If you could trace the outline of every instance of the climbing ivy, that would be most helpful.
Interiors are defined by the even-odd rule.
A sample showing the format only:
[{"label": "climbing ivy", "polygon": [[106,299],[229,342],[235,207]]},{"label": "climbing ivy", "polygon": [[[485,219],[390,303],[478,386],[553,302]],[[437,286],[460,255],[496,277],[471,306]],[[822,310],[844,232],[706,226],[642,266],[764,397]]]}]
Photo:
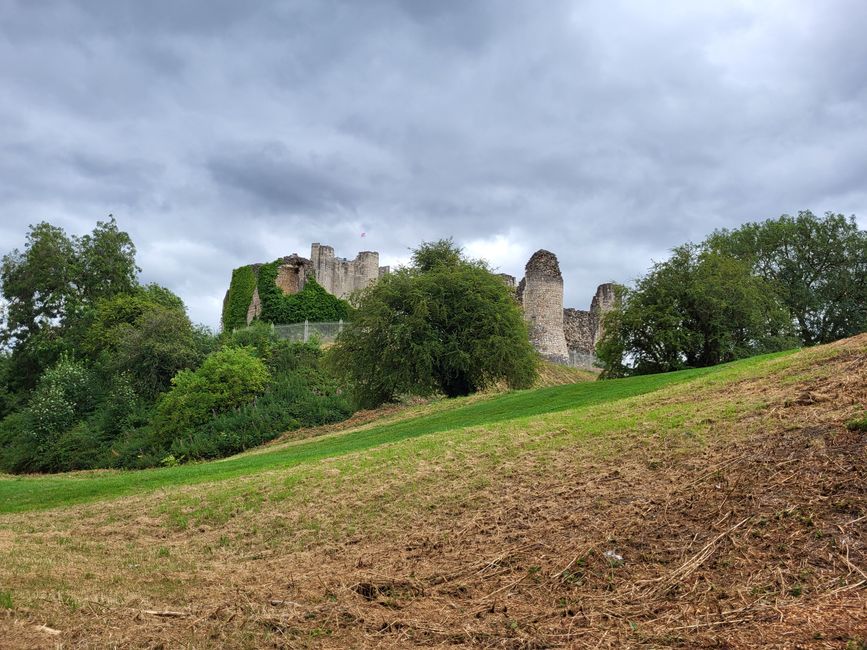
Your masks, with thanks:
[{"label": "climbing ivy", "polygon": [[246,326],[246,317],[256,286],[256,275],[252,265],[247,265],[233,270],[231,282],[222,315],[222,330],[230,333],[233,329]]},{"label": "climbing ivy", "polygon": [[272,323],[285,324],[302,322],[306,320],[313,322],[324,322],[348,319],[350,312],[349,303],[330,294],[312,278],[307,279],[303,289],[298,293],[287,295],[276,285],[279,263],[274,261],[259,268],[258,289],[262,307],[261,320]]}]

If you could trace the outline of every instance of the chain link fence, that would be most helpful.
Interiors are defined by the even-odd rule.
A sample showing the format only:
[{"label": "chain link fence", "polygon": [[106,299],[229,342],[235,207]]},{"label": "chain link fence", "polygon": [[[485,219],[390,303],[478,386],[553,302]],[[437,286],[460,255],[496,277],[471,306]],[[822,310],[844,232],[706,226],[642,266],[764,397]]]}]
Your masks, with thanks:
[{"label": "chain link fence", "polygon": [[276,338],[283,340],[288,340],[294,342],[307,342],[311,340],[315,340],[321,343],[333,343],[346,324],[342,320],[335,322],[312,322],[306,321],[302,323],[284,324],[272,324],[271,326]]}]

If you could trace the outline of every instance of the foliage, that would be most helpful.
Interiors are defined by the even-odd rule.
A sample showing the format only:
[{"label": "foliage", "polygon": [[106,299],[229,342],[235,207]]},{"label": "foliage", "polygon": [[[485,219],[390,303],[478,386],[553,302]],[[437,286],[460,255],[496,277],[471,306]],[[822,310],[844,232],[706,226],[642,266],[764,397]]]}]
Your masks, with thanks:
[{"label": "foliage", "polygon": [[239,408],[263,393],[271,378],[266,365],[247,348],[225,348],[208,356],[197,371],[182,370],[171,381],[171,390],[159,401],[154,423],[159,439],[171,441],[189,429],[207,422],[213,415]]},{"label": "foliage", "polygon": [[221,321],[223,332],[230,332],[234,329],[244,327],[247,323],[247,313],[255,291],[257,280],[253,265],[246,265],[233,270],[230,286],[224,304]]},{"label": "foliage", "polygon": [[12,347],[13,387],[18,392],[32,389],[43,371],[54,364],[62,353],[72,348],[64,338],[97,300],[132,291],[136,286],[135,249],[128,235],[119,230],[113,218],[106,222],[98,222],[92,233],[81,237],[70,237],[61,229],[45,222],[30,226],[24,251],[15,250],[4,256],[0,265],[0,286],[7,302],[5,323],[0,333],[0,343]]},{"label": "foliage", "polygon": [[107,222],[98,222],[92,233],[72,240],[75,251],[74,261],[75,267],[74,282],[80,302],[91,304],[101,298],[108,298],[118,294],[131,292],[138,286],[137,277],[138,269],[135,263],[135,246],[127,233],[119,230],[113,217]]},{"label": "foliage", "polygon": [[[2,303],[3,344],[0,357],[0,469],[15,472],[52,471],[104,467],[140,468],[157,466],[170,456],[179,461],[230,454],[270,439],[288,429],[344,419],[351,411],[336,384],[319,367],[321,353],[310,346],[295,347],[274,339],[271,326],[263,323],[236,333],[225,333],[218,339],[205,327],[192,325],[180,298],[160,285],[137,285],[133,242],[111,222],[98,224],[93,233],[77,239],[46,223],[32,227],[24,253],[15,251],[4,258],[0,274],[8,302]],[[318,295],[313,284],[303,298],[316,307]]]},{"label": "foliage", "polygon": [[28,405],[27,409],[34,437],[42,444],[49,442],[80,420],[82,416],[93,408],[95,396],[94,383],[92,374],[83,364],[68,357],[63,357],[57,364],[42,375],[36,390]]},{"label": "foliage", "polygon": [[[423,448],[449,449],[442,441],[450,439],[465,441],[469,430],[502,431],[510,420],[517,427],[525,428],[527,419],[550,413],[561,413],[557,430],[567,433],[567,444],[575,446],[576,436],[623,432],[623,416],[633,418],[636,430],[646,430],[646,414],[630,413],[623,400],[695,381],[697,388],[718,387],[724,383],[767,375],[772,369],[777,373],[786,368],[780,363],[802,357],[774,355],[772,361],[765,357],[742,360],[730,366],[699,369],[601,382],[582,382],[548,388],[499,394],[487,399],[454,402],[408,413],[404,419],[351,429],[342,435],[323,436],[213,463],[197,463],[136,473],[124,472],[102,473],[83,481],[78,477],[42,477],[0,481],[0,513],[33,511],[198,483],[212,482],[292,467],[355,453],[359,463],[372,454],[366,462],[376,464],[393,459],[397,442],[426,437],[427,442],[421,441],[407,447],[412,455]],[[694,416],[694,404],[683,402],[685,417]],[[490,436],[483,434],[484,446],[479,453],[490,451]],[[682,418],[676,416],[671,423],[682,434]],[[163,453],[150,464],[156,467],[167,454]],[[669,419],[670,407],[656,413]],[[659,402],[668,403],[669,392]],[[373,448],[387,445],[377,453]]]},{"label": "foliage", "polygon": [[759,223],[749,223],[737,229],[717,231],[706,240],[706,248],[747,262],[756,274],[768,281],[788,309],[797,326],[801,344],[808,345],[829,342],[867,330],[867,231],[859,230],[854,218],[828,212],[820,218],[807,211],[801,211],[796,218],[786,215]]},{"label": "foliage", "polygon": [[748,264],[732,257],[686,245],[675,249],[670,260],[655,264],[649,273],[638,281],[635,290],[619,289],[620,306],[605,316],[603,337],[597,348],[597,354],[607,377],[670,371],[693,367],[703,367],[757,354],[791,347],[795,344],[787,313],[767,281],[752,274]]},{"label": "foliage", "polygon": [[307,278],[303,288],[298,293],[286,295],[275,283],[279,268],[279,261],[259,267],[258,290],[262,306],[261,320],[272,323],[285,324],[302,322],[306,320],[313,322],[330,322],[348,319],[350,311],[349,303],[332,295],[319,285],[314,278]]},{"label": "foliage", "polygon": [[135,390],[139,395],[152,399],[169,387],[172,378],[179,371],[196,367],[201,360],[200,342],[186,314],[175,310],[155,306],[143,312],[132,324],[123,323],[118,326],[117,340],[108,363],[113,373],[128,373]]},{"label": "foliage", "polygon": [[370,406],[394,399],[401,394],[427,395],[440,391],[448,396],[467,395],[503,379],[512,387],[529,387],[535,376],[536,356],[528,341],[527,330],[517,304],[505,284],[482,264],[465,260],[458,249],[448,239],[439,242],[422,244],[412,256],[423,267],[411,266],[386,276],[362,294],[359,307],[350,326],[344,330],[332,352],[333,365],[353,390],[360,405]]}]

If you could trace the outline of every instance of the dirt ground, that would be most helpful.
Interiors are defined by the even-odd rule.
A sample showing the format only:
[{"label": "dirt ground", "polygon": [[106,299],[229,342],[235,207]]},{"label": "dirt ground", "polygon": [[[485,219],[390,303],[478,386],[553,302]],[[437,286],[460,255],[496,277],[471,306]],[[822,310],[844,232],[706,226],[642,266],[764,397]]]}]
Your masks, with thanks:
[{"label": "dirt ground", "polygon": [[409,513],[404,521],[386,533],[368,537],[361,532],[296,549],[274,549],[200,567],[198,578],[184,597],[187,606],[169,610],[87,603],[62,617],[64,630],[42,629],[46,610],[62,611],[64,604],[48,601],[38,610],[0,612],[0,648],[204,647],[367,647],[612,648],[635,647],[722,648],[867,648],[867,433],[848,430],[845,423],[867,403],[867,336],[838,345],[838,353],[810,378],[792,383],[752,379],[721,387],[714,398],[720,403],[733,396],[760,392],[766,407],[706,424],[714,435],[690,453],[666,436],[624,437],[616,453],[601,456],[579,448],[536,465],[529,456],[519,469],[494,477],[468,502],[455,502],[434,510]]}]

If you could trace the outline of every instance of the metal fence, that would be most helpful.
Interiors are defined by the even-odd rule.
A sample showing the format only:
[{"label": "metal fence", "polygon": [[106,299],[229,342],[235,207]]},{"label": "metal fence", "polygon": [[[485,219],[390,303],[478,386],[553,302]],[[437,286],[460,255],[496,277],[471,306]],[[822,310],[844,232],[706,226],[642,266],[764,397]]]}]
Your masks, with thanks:
[{"label": "metal fence", "polygon": [[596,359],[595,355],[591,353],[584,353],[573,350],[569,350],[569,360],[568,365],[573,367],[592,370],[599,370],[595,365]]},{"label": "metal fence", "polygon": [[336,322],[312,322],[306,321],[302,323],[286,324],[272,324],[272,329],[276,337],[283,340],[287,340],[295,342],[307,342],[311,340],[315,340],[321,343],[333,343],[345,325],[344,321],[341,320]]}]

